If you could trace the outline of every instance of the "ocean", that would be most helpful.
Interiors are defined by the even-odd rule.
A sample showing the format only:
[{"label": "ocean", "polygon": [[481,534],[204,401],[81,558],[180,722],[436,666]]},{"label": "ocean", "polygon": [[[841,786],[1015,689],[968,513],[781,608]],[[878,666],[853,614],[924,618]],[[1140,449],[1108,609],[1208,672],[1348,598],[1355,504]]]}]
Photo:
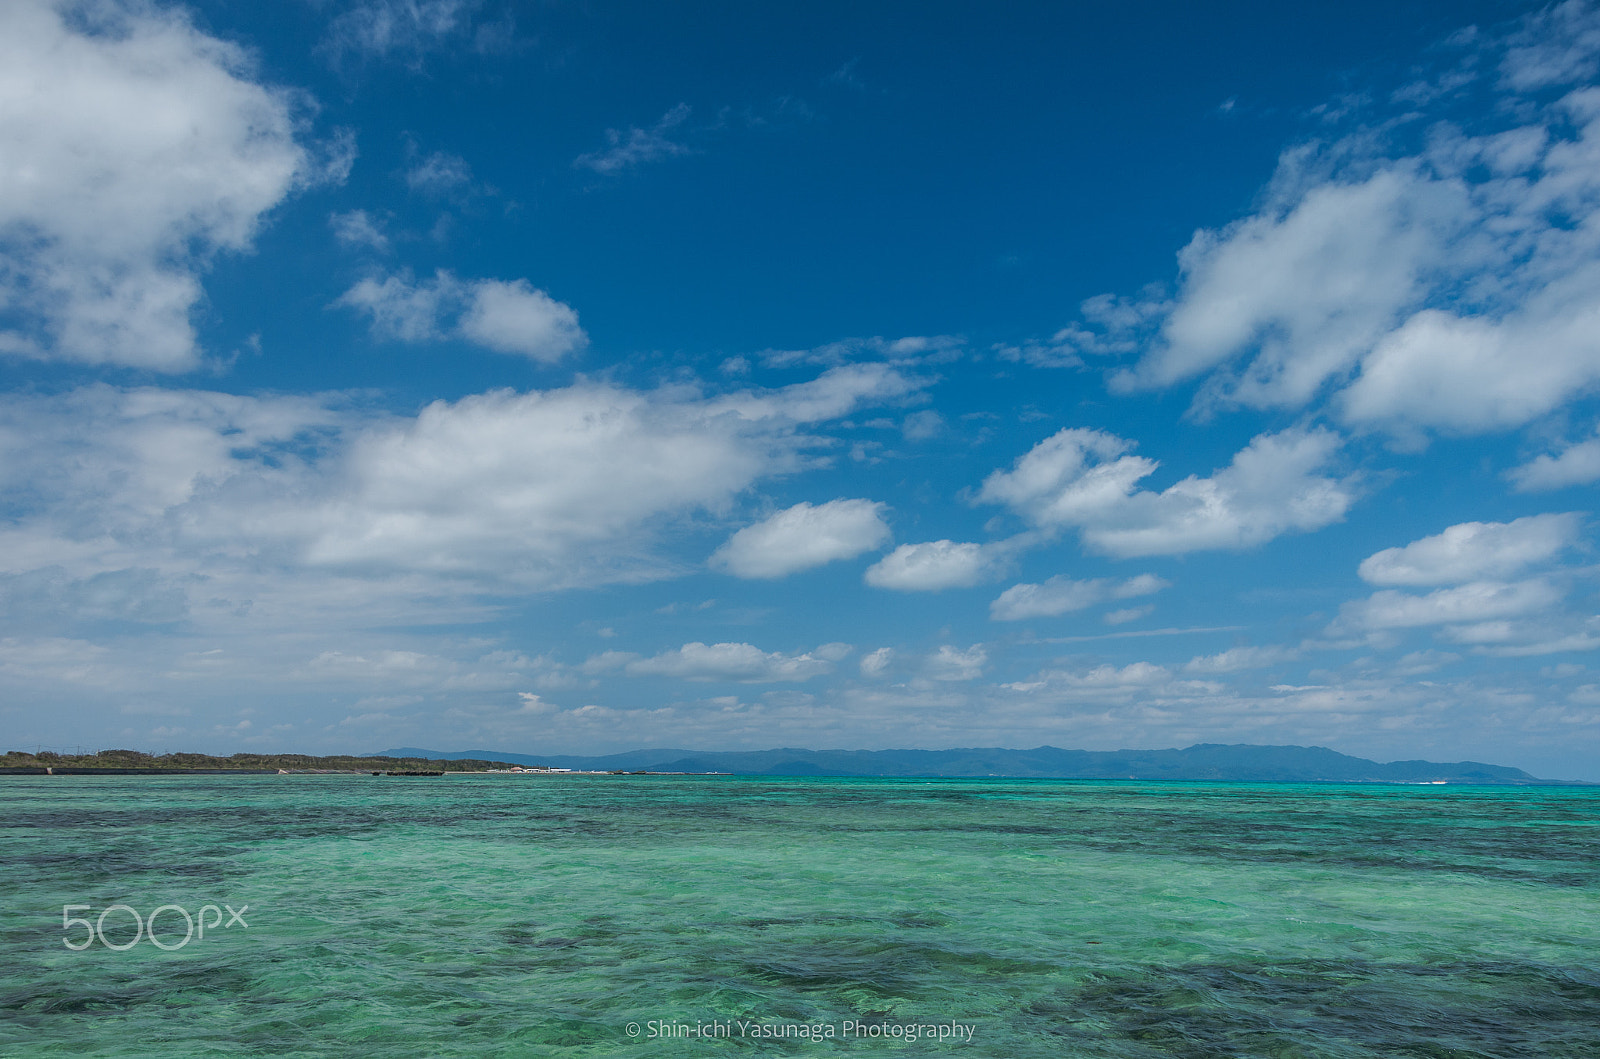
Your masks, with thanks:
[{"label": "ocean", "polygon": [[480,1056],[947,1055],[1004,1057],[1600,1057],[1600,787],[1407,787],[1069,781],[792,779],[665,776],[364,776],[0,777],[0,1056]]}]

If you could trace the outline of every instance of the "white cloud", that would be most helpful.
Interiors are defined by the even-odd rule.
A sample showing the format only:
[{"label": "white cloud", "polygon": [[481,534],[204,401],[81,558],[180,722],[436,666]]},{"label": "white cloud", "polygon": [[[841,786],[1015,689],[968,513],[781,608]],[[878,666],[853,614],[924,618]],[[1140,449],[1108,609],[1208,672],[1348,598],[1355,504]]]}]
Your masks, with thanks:
[{"label": "white cloud", "polygon": [[1126,454],[1134,443],[1104,432],[1078,428],[1060,430],[1017,459],[1011,471],[995,471],[985,481],[978,498],[985,502],[1006,504],[1040,525],[1070,525],[1123,504],[1141,479],[1155,471],[1157,462]]},{"label": "white cloud", "polygon": [[[1361,374],[1343,394],[1344,417],[1355,422],[1418,424],[1465,431],[1494,430],[1519,426],[1594,388],[1600,375],[1600,268],[1590,265],[1548,285],[1500,320],[1460,316],[1443,310],[1423,309],[1381,340],[1364,360]],[[1529,349],[1538,349],[1539,356],[1527,356]]]},{"label": "white cloud", "polygon": [[1092,695],[1108,693],[1127,695],[1168,683],[1172,674],[1162,666],[1140,661],[1121,667],[1105,664],[1083,672],[1064,670],[1045,670],[1033,680],[1002,685],[1006,689],[1017,692],[1035,693],[1045,690],[1064,690],[1072,692],[1086,692]]},{"label": "white cloud", "polygon": [[1401,586],[1426,586],[1511,577],[1529,566],[1550,561],[1577,541],[1581,517],[1574,513],[1526,516],[1509,523],[1468,522],[1451,526],[1439,534],[1420,539],[1400,548],[1389,548],[1371,555],[1359,565],[1360,577],[1371,584]]},{"label": "white cloud", "polygon": [[105,646],[84,640],[55,637],[43,638],[8,638],[0,639],[0,673],[9,679],[28,682],[45,681],[59,681],[71,684],[112,685],[120,674],[114,664],[108,665],[110,652]]},{"label": "white cloud", "polygon": [[1324,184],[1310,189],[1295,203],[1281,203],[1217,232],[1201,231],[1179,256],[1184,287],[1162,330],[1163,341],[1140,363],[1136,373],[1119,376],[1121,386],[1167,386],[1222,366],[1245,352],[1255,352],[1247,370],[1221,383],[1229,398],[1254,407],[1295,406],[1309,400],[1329,377],[1346,370],[1394,324],[1402,308],[1416,298],[1425,274],[1434,265],[1442,241],[1464,211],[1460,189],[1418,181],[1411,166],[1380,171],[1357,184]]},{"label": "white cloud", "polygon": [[923,376],[910,375],[897,366],[881,363],[862,363],[831,368],[815,379],[774,390],[742,391],[718,399],[721,407],[746,419],[782,417],[801,423],[837,418],[863,403],[886,404],[901,398],[917,397],[933,380]]},{"label": "white cloud", "polygon": [[927,440],[936,437],[943,431],[945,424],[939,413],[931,410],[924,410],[907,415],[902,428],[903,436],[909,441]]},{"label": "white cloud", "polygon": [[362,311],[371,317],[373,334],[379,338],[409,342],[438,340],[455,335],[497,352],[523,355],[550,364],[587,346],[587,336],[579,325],[577,312],[522,279],[507,281],[488,279],[463,282],[441,269],[432,280],[416,281],[406,274],[360,280],[335,303]]},{"label": "white cloud", "polygon": [[1080,304],[1080,314],[1095,330],[1074,324],[1059,330],[1046,343],[1030,342],[1020,346],[999,345],[994,348],[1000,359],[1025,362],[1040,368],[1076,367],[1084,364],[1084,355],[1097,356],[1135,352],[1150,337],[1148,333],[1172,307],[1154,287],[1137,299],[1128,299],[1109,294],[1093,296]]},{"label": "white cloud", "polygon": [[1503,78],[1514,90],[1528,90],[1589,80],[1600,70],[1600,29],[1590,5],[1579,0],[1567,0],[1550,6],[1528,16],[1522,28],[1510,37],[1500,68]]},{"label": "white cloud", "polygon": [[1218,674],[1272,666],[1298,658],[1300,653],[1298,649],[1280,646],[1234,647],[1216,654],[1192,658],[1184,667],[1184,672],[1198,674]]},{"label": "white cloud", "polygon": [[671,134],[688,119],[692,109],[686,104],[680,103],[667,111],[650,129],[631,127],[625,131],[610,128],[606,132],[607,147],[603,150],[580,155],[572,164],[578,168],[586,168],[602,174],[612,174],[638,165],[668,157],[691,154],[689,147],[671,138]]},{"label": "white cloud", "polygon": [[460,156],[444,152],[434,152],[407,170],[405,177],[407,185],[412,191],[430,195],[441,195],[472,182],[471,166]]},{"label": "white cloud", "polygon": [[331,21],[320,49],[336,62],[349,53],[375,58],[396,55],[414,58],[468,27],[470,13],[479,6],[480,0],[365,0]]},{"label": "white cloud", "polygon": [[[1515,428],[1600,386],[1600,87],[1585,83],[1600,66],[1600,8],[1576,1],[1529,15],[1509,38],[1479,37],[1467,62],[1431,83],[1410,86],[1395,98],[1404,111],[1387,124],[1371,121],[1345,137],[1286,150],[1256,212],[1220,229],[1199,232],[1180,253],[1177,296],[1153,305],[1159,329],[1100,321],[1062,331],[1075,347],[1142,345],[1139,364],[1112,377],[1115,389],[1132,390],[1203,380],[1195,407],[1298,408],[1325,397],[1346,423],[1408,436],[1425,429],[1474,433]],[[1439,118],[1472,82],[1497,93],[1495,116],[1470,129]],[[1502,80],[1491,87],[1482,75],[1503,50]],[[1558,85],[1570,88],[1566,95],[1519,96]]]},{"label": "white cloud", "polygon": [[878,677],[892,664],[894,657],[894,651],[890,648],[882,647],[863,655],[859,663],[859,669],[863,676],[869,678]]},{"label": "white cloud", "polygon": [[367,655],[350,654],[338,651],[325,651],[310,660],[305,667],[306,674],[355,680],[364,683],[375,681],[386,682],[397,679],[408,684],[412,683],[418,674],[446,672],[455,667],[446,659],[410,650],[380,650]]},{"label": "white cloud", "polygon": [[1542,454],[1525,464],[1510,471],[1507,475],[1517,492],[1535,492],[1548,491],[1591,482],[1600,479],[1600,438],[1569,445],[1556,455]]},{"label": "white cloud", "polygon": [[[1454,585],[1423,595],[1387,590],[1344,604],[1329,633],[1364,632],[1371,644],[1388,647],[1400,642],[1393,630],[1438,626],[1437,637],[1447,642],[1472,646],[1474,653],[1510,658],[1592,649],[1600,644],[1592,621],[1562,605],[1567,590],[1562,576],[1573,571],[1550,567],[1543,576],[1508,580],[1542,566],[1549,567],[1564,551],[1577,545],[1582,518],[1576,512],[1525,517],[1509,523],[1462,523],[1408,545],[1377,552],[1361,564],[1360,575],[1372,584],[1408,586]],[[1410,663],[1402,659],[1401,670],[1421,672],[1422,656]]]},{"label": "white cloud", "polygon": [[408,342],[418,342],[441,339],[446,335],[439,320],[452,304],[461,300],[462,285],[446,272],[440,271],[433,281],[414,282],[409,276],[387,276],[380,281],[370,277],[360,281],[342,295],[335,304],[364,311],[371,317],[372,334],[381,339]]},{"label": "white cloud", "polygon": [[863,499],[841,499],[814,506],[804,501],[733,534],[712,556],[711,564],[743,578],[777,578],[838,560],[851,558],[889,542],[890,529],[881,517],[886,505]]},{"label": "white cloud", "polygon": [[1595,621],[1590,620],[1587,630],[1519,644],[1502,644],[1494,646],[1482,646],[1474,649],[1475,653],[1498,657],[1537,657],[1550,654],[1600,649],[1600,629]]},{"label": "white cloud", "polygon": [[744,683],[761,683],[787,681],[802,681],[833,671],[832,661],[820,655],[837,653],[822,649],[815,653],[788,655],[778,652],[764,652],[749,643],[719,643],[710,645],[693,641],[678,649],[627,663],[626,673],[641,676],[664,676],[696,681],[732,681]]},{"label": "white cloud", "polygon": [[964,651],[951,645],[944,645],[926,659],[926,669],[929,676],[938,681],[971,681],[981,677],[990,657],[982,644],[975,644]]},{"label": "white cloud", "polygon": [[533,287],[524,279],[513,281],[482,280],[471,284],[471,302],[459,322],[460,332],[471,341],[498,352],[521,354],[542,362],[554,362],[587,346],[588,338],[579,325],[576,311]]},{"label": "white cloud", "polygon": [[199,354],[190,314],[203,295],[199,278],[214,251],[248,249],[262,215],[283,200],[313,166],[297,141],[286,95],[259,85],[244,50],[198,31],[183,13],[144,4],[78,5],[69,21],[66,5],[38,0],[13,0],[0,7],[0,311],[10,318],[9,330],[0,330],[0,352],[179,372],[197,366]]},{"label": "white cloud", "polygon": [[974,586],[1001,576],[1007,567],[1005,556],[993,545],[939,540],[930,542],[902,545],[866,570],[864,580],[870,586],[903,591],[936,591],[951,588]]},{"label": "white cloud", "polygon": [[330,215],[329,222],[336,238],[341,245],[352,248],[364,248],[383,253],[388,251],[390,244],[388,236],[384,233],[380,222],[375,220],[366,210],[358,209]]},{"label": "white cloud", "polygon": [[604,387],[580,386],[525,394],[500,391],[429,405],[413,420],[364,432],[352,441],[329,503],[322,508],[308,556],[316,563],[391,563],[436,570],[494,570],[512,579],[579,581],[598,575],[579,556],[601,557],[613,543],[624,547],[604,560],[622,580],[661,575],[662,567],[624,544],[650,517],[720,505],[769,470],[786,464],[784,440],[727,416],[711,417],[705,403],[653,401],[647,395]]},{"label": "white cloud", "polygon": [[[53,547],[63,555],[74,555],[74,548],[105,534],[128,536],[127,546],[158,538],[160,523],[178,508],[224,489],[238,476],[259,474],[268,461],[286,469],[299,463],[290,449],[313,448],[321,432],[360,421],[314,397],[249,398],[230,394],[141,388],[123,390],[99,384],[54,397],[0,396],[0,487],[20,505],[7,529],[43,523],[58,525],[61,534]],[[0,551],[11,558],[7,568],[18,569],[38,558],[15,546]]]},{"label": "white cloud", "polygon": [[1133,598],[1155,593],[1171,586],[1171,582],[1153,574],[1146,573],[1134,576],[1113,585],[1110,598],[1121,599]]},{"label": "white cloud", "polygon": [[1013,621],[1055,616],[1072,611],[1082,610],[1110,599],[1122,599],[1151,594],[1169,586],[1169,582],[1149,573],[1123,580],[1101,579],[1077,581],[1061,576],[1055,576],[1040,584],[1021,583],[1006,590],[990,604],[990,619],[1000,621]]},{"label": "white cloud", "polygon": [[15,603],[10,621],[66,614],[146,623],[189,617],[215,623],[312,620],[316,614],[426,615],[467,621],[485,616],[475,597],[670,577],[686,569],[668,557],[661,541],[700,512],[724,518],[736,497],[761,479],[815,464],[818,440],[801,433],[796,415],[852,409],[889,384],[875,377],[831,382],[831,400],[819,403],[812,385],[710,397],[684,387],[644,392],[591,384],[524,393],[497,391],[431,404],[412,418],[364,412],[340,396],[256,398],[206,392],[90,387],[61,395],[0,397],[0,493],[8,498],[8,519],[0,525],[0,594]]},{"label": "white cloud", "polygon": [[1479,645],[1500,644],[1515,640],[1517,629],[1513,622],[1501,620],[1471,622],[1467,624],[1449,626],[1441,631],[1441,636],[1451,642],[1464,645]]},{"label": "white cloud", "polygon": [[905,336],[890,340],[877,335],[869,338],[856,337],[838,340],[808,349],[766,349],[756,355],[763,366],[771,368],[789,368],[808,365],[831,367],[867,360],[881,360],[900,366],[914,366],[949,362],[960,358],[965,341],[958,336],[934,335],[930,336]]},{"label": "white cloud", "polygon": [[1230,463],[1207,479],[1192,475],[1159,493],[1138,488],[1137,483],[1157,469],[1156,461],[1127,454],[1133,443],[1109,434],[1080,428],[1062,430],[1020,457],[1010,471],[995,471],[984,482],[978,500],[1006,504],[1043,529],[1078,527],[1086,547],[1121,558],[1224,548],[1244,550],[1289,532],[1313,530],[1342,519],[1354,497],[1351,483],[1315,474],[1333,459],[1341,439],[1331,431],[1294,429],[1256,436]]},{"label": "white cloud", "polygon": [[1460,660],[1460,656],[1454,653],[1431,650],[1410,652],[1398,659],[1391,672],[1397,676],[1416,676],[1433,672],[1445,666]]},{"label": "white cloud", "polygon": [[1520,617],[1547,611],[1558,604],[1564,595],[1560,589],[1543,580],[1534,579],[1517,582],[1479,581],[1418,596],[1393,590],[1378,591],[1366,599],[1345,604],[1342,608],[1338,625],[1360,629],[1392,629],[1447,624],[1465,624]]}]

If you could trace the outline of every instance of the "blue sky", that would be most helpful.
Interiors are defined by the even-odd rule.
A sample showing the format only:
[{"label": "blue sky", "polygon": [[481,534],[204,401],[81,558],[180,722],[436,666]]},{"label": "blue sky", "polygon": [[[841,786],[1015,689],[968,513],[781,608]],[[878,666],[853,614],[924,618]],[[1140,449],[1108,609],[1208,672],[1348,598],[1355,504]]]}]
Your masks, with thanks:
[{"label": "blue sky", "polygon": [[1495,3],[1320,5],[594,4],[371,0],[256,5],[17,1],[0,12],[0,721],[9,746],[339,752],[399,745],[586,753],[642,747],[1179,746],[1199,741],[1317,744],[1376,758],[1477,759],[1600,780],[1600,642],[1592,504],[1600,458],[1600,7]]}]

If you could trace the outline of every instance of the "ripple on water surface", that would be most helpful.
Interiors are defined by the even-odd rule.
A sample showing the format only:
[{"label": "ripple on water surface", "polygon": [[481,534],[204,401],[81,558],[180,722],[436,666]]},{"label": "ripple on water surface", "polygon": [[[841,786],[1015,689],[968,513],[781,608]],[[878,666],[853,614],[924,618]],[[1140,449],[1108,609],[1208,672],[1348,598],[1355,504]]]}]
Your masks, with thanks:
[{"label": "ripple on water surface", "polygon": [[[1012,781],[897,781],[462,775],[425,780],[353,777],[12,777],[1,779],[0,1056],[370,1055],[967,1054],[998,1056],[1454,1056],[1600,1057],[1600,792],[1577,788],[1404,788]],[[89,916],[120,902],[146,913],[160,905],[249,907],[241,921],[169,953],[143,942],[126,951],[65,949],[62,906],[89,905]],[[971,1025],[970,1043],[840,1036],[842,1026]],[[725,1028],[727,1037],[650,1039],[652,1023]],[[752,1037],[756,1023],[788,1032],[833,1027],[833,1039]],[[133,921],[118,911],[105,925],[113,945],[133,937]],[[161,929],[182,936],[181,917],[166,913]]]}]

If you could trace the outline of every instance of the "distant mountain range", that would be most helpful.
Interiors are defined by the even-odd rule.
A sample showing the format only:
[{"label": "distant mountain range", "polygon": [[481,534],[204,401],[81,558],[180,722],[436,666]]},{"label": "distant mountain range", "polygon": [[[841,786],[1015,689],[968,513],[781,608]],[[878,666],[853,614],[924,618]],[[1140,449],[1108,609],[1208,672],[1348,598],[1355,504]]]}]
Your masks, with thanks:
[{"label": "distant mountain range", "polygon": [[1380,763],[1318,747],[1199,744],[1182,749],[1095,751],[1069,750],[1046,746],[1026,750],[996,748],[864,751],[788,749],[742,752],[708,752],[670,749],[640,750],[604,756],[534,755],[477,750],[448,752],[400,747],[380,752],[384,756],[455,760],[471,758],[590,771],[712,772],[756,776],[1122,779],[1269,782],[1538,784],[1556,782],[1540,780],[1519,769],[1476,762],[1437,763],[1417,760]]}]

